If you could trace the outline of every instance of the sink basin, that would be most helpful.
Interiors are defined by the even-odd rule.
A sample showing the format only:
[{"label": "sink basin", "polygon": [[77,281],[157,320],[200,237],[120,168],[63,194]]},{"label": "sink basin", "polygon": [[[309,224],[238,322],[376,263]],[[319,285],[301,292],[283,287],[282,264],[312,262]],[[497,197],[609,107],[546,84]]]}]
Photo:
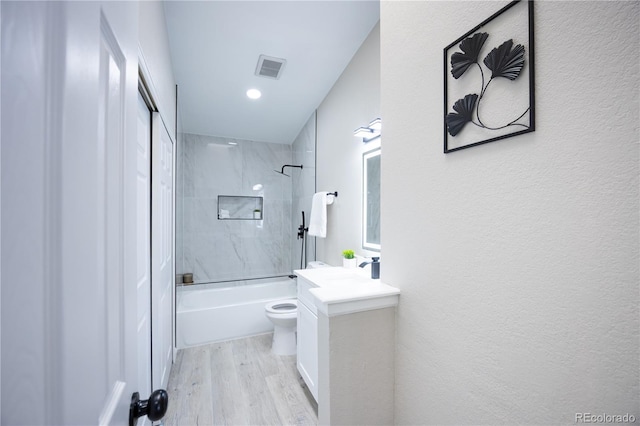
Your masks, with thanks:
[{"label": "sink basin", "polygon": [[400,291],[397,289],[382,282],[378,279],[370,279],[368,270],[356,269],[347,269],[340,267],[330,267],[328,268],[296,270],[295,273],[314,286],[309,292],[313,297],[315,306],[322,312],[330,316],[397,305]]}]

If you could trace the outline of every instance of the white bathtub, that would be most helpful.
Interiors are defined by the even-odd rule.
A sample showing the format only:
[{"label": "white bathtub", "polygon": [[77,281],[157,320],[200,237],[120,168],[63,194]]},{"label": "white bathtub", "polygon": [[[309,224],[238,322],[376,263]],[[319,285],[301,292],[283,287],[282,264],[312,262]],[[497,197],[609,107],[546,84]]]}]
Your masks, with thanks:
[{"label": "white bathtub", "polygon": [[285,277],[256,280],[240,281],[223,284],[205,284],[177,287],[177,348],[183,348],[255,335],[269,332],[273,330],[273,325],[265,315],[264,305],[269,301],[296,298],[296,280]]}]

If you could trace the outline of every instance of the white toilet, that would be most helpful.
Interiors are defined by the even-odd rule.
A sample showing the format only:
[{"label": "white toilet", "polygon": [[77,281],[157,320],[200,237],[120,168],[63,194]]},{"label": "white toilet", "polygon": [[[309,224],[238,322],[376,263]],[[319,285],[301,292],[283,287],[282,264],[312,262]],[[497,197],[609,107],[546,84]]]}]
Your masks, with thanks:
[{"label": "white toilet", "polygon": [[273,339],[272,344],[272,352],[277,355],[296,355],[296,349],[297,313],[297,299],[288,299],[270,302],[265,305],[265,314],[274,325]]},{"label": "white toilet", "polygon": [[[297,351],[297,334],[297,315],[298,299],[287,299],[285,300],[273,301],[265,305],[265,314],[274,325],[274,329],[272,345],[272,352],[277,355],[295,355]],[[312,261],[308,263],[307,268],[310,269],[329,267],[329,265],[319,261]]]}]

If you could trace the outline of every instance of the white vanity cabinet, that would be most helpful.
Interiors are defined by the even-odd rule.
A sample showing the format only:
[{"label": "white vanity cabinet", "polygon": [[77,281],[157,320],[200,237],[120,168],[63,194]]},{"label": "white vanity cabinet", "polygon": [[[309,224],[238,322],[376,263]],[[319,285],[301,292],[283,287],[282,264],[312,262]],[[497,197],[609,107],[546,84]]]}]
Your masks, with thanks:
[{"label": "white vanity cabinet", "polygon": [[298,286],[298,303],[297,326],[297,366],[298,370],[314,398],[318,400],[318,324],[317,309],[314,304],[312,297],[309,290],[316,287],[313,283],[299,276],[297,280]]},{"label": "white vanity cabinet", "polygon": [[318,404],[318,425],[346,424],[387,425],[394,423],[394,394],[395,310],[399,300],[400,291],[378,280],[374,280],[360,270],[351,270],[338,267],[329,267],[314,269],[296,270],[298,286],[298,313],[297,368]]}]

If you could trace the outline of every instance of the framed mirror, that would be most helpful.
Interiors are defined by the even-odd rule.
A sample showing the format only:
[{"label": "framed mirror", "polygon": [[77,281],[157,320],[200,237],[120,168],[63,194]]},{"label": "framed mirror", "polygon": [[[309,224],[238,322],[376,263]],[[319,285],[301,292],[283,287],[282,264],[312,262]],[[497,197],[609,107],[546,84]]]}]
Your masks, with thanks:
[{"label": "framed mirror", "polygon": [[381,148],[378,147],[363,154],[363,213],[362,228],[363,242],[362,247],[367,250],[376,251],[380,251],[380,191],[381,157]]}]

